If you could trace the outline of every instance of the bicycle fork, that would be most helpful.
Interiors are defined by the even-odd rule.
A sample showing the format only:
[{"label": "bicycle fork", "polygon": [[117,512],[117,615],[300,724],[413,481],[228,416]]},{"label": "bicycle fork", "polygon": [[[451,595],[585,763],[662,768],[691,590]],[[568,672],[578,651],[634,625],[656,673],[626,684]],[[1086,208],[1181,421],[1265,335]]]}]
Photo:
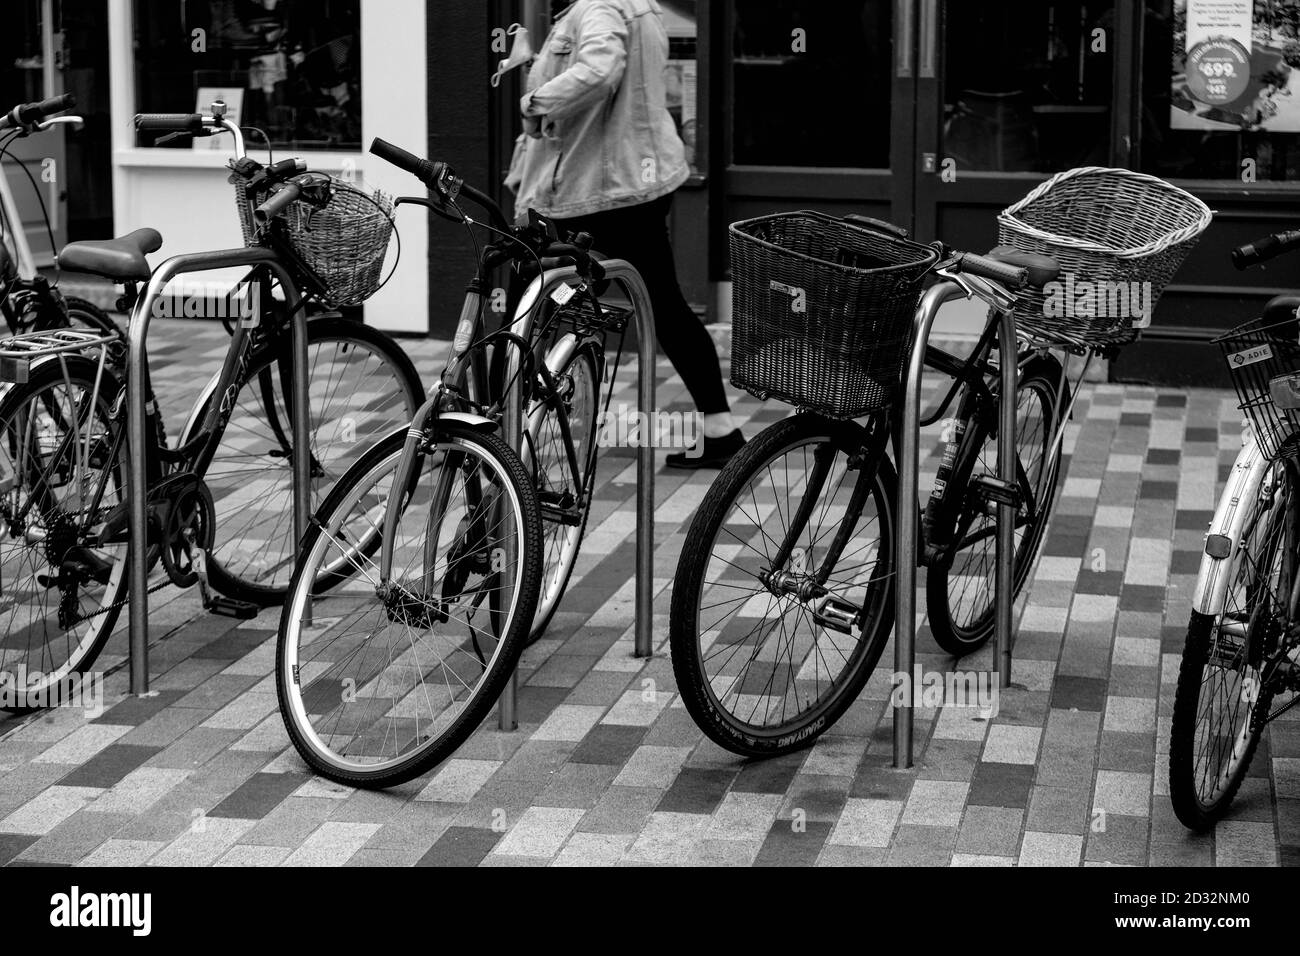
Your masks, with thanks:
[{"label": "bicycle fork", "polygon": [[889,435],[889,431],[879,419],[857,452],[848,459],[847,468],[858,472],[845,515],[815,571],[808,570],[815,541],[810,541],[806,550],[798,547],[832,471],[837,449],[832,441],[824,443],[817,448],[803,496],[769,568],[759,573],[759,579],[774,596],[788,596],[810,606],[814,620],[819,626],[849,634],[864,627],[867,608],[831,593],[826,586],[855,530],[875,478]]}]

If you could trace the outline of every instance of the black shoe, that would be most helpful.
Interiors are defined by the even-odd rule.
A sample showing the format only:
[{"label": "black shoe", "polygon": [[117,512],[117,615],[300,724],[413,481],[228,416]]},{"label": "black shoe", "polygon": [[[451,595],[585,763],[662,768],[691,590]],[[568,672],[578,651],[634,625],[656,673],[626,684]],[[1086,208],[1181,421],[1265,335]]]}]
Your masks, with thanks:
[{"label": "black shoe", "polygon": [[701,441],[686,451],[667,455],[666,465],[671,468],[691,470],[723,467],[746,443],[743,435],[738,428],[728,434],[717,438],[702,437]]}]

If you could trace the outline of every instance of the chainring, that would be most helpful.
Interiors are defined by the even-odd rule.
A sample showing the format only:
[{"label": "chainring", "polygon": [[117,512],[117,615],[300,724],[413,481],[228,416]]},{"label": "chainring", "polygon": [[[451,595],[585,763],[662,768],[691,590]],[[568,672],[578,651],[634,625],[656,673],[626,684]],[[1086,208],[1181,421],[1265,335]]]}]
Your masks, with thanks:
[{"label": "chainring", "polygon": [[158,535],[161,562],[170,581],[178,587],[189,588],[199,581],[199,572],[195,554],[199,552],[209,553],[213,545],[215,532],[215,507],[210,491],[201,478],[189,471],[167,477],[157,484],[150,494],[150,519]]}]

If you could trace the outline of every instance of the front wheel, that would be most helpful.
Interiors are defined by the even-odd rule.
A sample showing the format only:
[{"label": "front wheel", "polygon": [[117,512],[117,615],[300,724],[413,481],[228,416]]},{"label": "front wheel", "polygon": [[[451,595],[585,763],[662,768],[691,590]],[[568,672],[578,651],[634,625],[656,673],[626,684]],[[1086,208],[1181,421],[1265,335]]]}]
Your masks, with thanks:
[{"label": "front wheel", "polygon": [[808,746],[851,706],[878,662],[893,623],[895,473],[886,455],[869,462],[863,454],[865,432],[856,424],[800,414],[773,425],[752,440],[719,474],[692,522],[675,577],[670,620],[670,642],[676,682],[689,712],[703,731],[720,746],[744,756],[774,756]]},{"label": "front wheel", "polygon": [[[276,670],[280,708],[293,744],[306,762],[321,775],[350,786],[385,788],[416,777],[455,752],[488,714],[518,662],[536,607],[541,565],[541,519],[527,473],[516,454],[497,436],[445,425],[419,452],[409,483],[396,495],[405,431],[394,432],[364,453],[328,495],[303,542],[280,623]],[[395,495],[401,500],[394,513],[392,573],[385,579],[367,543],[383,527],[387,505]],[[328,596],[313,601],[314,583],[325,569],[346,565],[353,575]],[[309,606],[315,618],[311,627],[303,623]]]},{"label": "front wheel", "polygon": [[1256,512],[1247,523],[1239,546],[1229,558],[1228,584],[1222,609],[1213,615],[1192,612],[1175,691],[1170,743],[1170,799],[1176,815],[1185,827],[1205,831],[1224,815],[1243,782],[1257,747],[1273,700],[1272,682],[1264,676],[1282,638],[1290,587],[1284,581],[1287,496],[1281,494],[1254,501]]}]

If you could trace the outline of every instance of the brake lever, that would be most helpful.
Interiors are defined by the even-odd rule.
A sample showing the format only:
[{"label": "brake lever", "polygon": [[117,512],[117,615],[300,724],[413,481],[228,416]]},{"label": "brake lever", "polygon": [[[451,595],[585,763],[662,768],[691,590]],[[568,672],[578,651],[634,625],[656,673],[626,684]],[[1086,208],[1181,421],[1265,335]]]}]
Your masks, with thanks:
[{"label": "brake lever", "polygon": [[979,298],[987,304],[1001,312],[1011,311],[1017,303],[1016,297],[978,276],[974,276],[958,271],[952,265],[943,265],[935,270],[936,274],[956,284],[963,289],[967,298]]}]

